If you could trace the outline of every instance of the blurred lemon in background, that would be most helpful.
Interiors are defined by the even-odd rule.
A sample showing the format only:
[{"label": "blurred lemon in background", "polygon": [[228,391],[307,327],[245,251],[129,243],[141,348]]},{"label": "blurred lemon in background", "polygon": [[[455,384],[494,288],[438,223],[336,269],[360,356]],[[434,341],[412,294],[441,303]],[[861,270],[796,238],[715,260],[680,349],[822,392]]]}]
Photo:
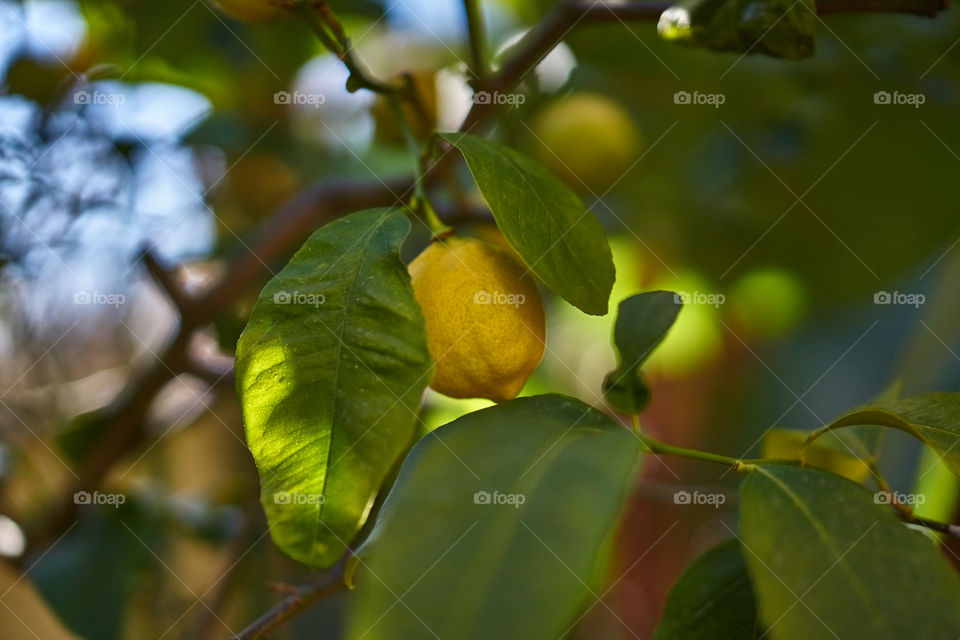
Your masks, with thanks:
[{"label": "blurred lemon in background", "polygon": [[531,151],[534,156],[575,189],[588,189],[600,195],[621,179],[641,155],[641,135],[629,114],[618,104],[606,96],[589,93],[574,93],[551,102],[535,116],[532,127]]}]

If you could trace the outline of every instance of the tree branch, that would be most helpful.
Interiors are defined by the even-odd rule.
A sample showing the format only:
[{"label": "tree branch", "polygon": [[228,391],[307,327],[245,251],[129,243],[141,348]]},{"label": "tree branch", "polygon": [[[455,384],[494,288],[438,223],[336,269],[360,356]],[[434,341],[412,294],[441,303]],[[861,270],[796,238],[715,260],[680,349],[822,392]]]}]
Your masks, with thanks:
[{"label": "tree branch", "polygon": [[[588,0],[574,0],[560,3],[515,46],[513,53],[497,73],[489,77],[484,86],[477,88],[488,92],[505,91],[515,86],[542,61],[545,56],[575,28],[592,23],[616,22],[621,23],[658,20],[661,14],[676,3],[671,1],[629,2],[618,4],[599,3]],[[820,0],[816,3],[818,15],[834,15],[848,13],[873,12],[900,13],[931,17],[948,8],[948,0]],[[469,130],[486,118],[496,107],[491,103],[474,103],[460,130]]]},{"label": "tree branch", "polygon": [[397,85],[392,85],[373,78],[356,57],[349,39],[327,3],[323,1],[318,1],[309,6],[307,2],[299,5],[300,10],[310,28],[325,47],[342,61],[350,73],[348,81],[348,90],[353,91],[362,88],[383,94],[394,94],[402,91],[404,87]]},{"label": "tree branch", "polygon": [[285,598],[258,618],[249,626],[236,635],[236,640],[256,640],[267,637],[281,625],[314,603],[345,588],[343,580],[343,559],[331,571],[320,575],[296,589],[293,594]]}]

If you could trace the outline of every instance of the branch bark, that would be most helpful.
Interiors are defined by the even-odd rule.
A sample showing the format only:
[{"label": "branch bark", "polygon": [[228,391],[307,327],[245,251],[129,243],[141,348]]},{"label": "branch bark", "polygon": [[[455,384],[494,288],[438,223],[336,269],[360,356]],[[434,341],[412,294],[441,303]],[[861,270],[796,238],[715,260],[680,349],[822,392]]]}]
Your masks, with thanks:
[{"label": "branch bark", "polygon": [[281,601],[258,618],[236,636],[236,640],[258,640],[267,637],[281,625],[314,603],[346,588],[343,579],[343,560],[330,571],[297,588],[295,592]]}]

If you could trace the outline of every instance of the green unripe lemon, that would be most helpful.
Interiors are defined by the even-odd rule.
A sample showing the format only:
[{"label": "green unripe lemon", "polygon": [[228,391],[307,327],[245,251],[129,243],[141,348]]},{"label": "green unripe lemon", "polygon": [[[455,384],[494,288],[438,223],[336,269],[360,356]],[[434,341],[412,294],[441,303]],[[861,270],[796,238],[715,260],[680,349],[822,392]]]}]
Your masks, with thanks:
[{"label": "green unripe lemon", "polygon": [[533,278],[507,251],[476,239],[450,237],[431,243],[409,266],[413,290],[424,316],[429,348],[435,364],[434,377],[430,386],[440,393],[456,398],[487,398],[500,403],[517,395],[543,356],[545,341],[545,318],[541,299]]}]

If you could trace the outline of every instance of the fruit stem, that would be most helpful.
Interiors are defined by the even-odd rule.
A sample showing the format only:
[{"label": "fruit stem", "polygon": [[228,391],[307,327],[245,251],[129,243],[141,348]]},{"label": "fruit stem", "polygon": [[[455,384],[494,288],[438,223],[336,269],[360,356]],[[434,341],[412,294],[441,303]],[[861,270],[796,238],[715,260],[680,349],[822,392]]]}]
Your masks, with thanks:
[{"label": "fruit stem", "polygon": [[430,229],[433,234],[433,239],[438,240],[448,236],[453,232],[453,228],[443,223],[425,196],[419,195],[415,195],[411,200],[410,208],[419,214]]}]

